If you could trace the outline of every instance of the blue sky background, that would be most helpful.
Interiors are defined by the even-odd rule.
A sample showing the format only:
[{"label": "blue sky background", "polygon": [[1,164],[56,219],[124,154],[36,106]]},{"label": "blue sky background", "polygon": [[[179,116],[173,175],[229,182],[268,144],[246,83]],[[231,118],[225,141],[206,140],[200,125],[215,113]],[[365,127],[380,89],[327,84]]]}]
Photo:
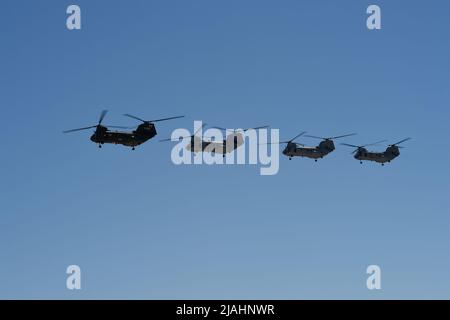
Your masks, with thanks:
[{"label": "blue sky background", "polygon": [[[67,1],[0,1],[0,89],[2,151],[0,159],[0,298],[63,298],[213,299],[396,298],[450,298],[449,136],[450,64],[450,4],[446,1],[247,1],[75,1],[82,9],[82,31],[68,31],[65,26]],[[278,176],[260,176],[258,166],[174,166],[170,159],[171,144],[157,142],[179,127],[191,128],[195,119],[219,126],[246,127],[267,124],[280,129],[281,139],[287,139],[306,129],[310,134],[330,136],[356,131],[359,135],[344,140],[350,143],[367,143],[383,139],[393,142],[412,136],[398,159],[384,167],[374,163],[359,164],[344,146],[317,163],[308,159],[281,160]],[[101,151],[89,141],[90,131],[63,136],[62,130],[95,124],[102,108],[111,110],[104,123],[132,126],[135,122],[120,115],[127,112],[149,119],[182,114],[188,118],[157,124],[159,135],[133,152],[127,147],[106,145]],[[374,2],[382,7],[382,31],[366,30],[366,7]],[[82,268],[82,291],[68,291],[65,286],[67,265],[76,264]],[[382,269],[382,291],[369,291],[366,287],[366,266],[377,263]],[[318,142],[304,137],[301,142],[312,144]]]}]

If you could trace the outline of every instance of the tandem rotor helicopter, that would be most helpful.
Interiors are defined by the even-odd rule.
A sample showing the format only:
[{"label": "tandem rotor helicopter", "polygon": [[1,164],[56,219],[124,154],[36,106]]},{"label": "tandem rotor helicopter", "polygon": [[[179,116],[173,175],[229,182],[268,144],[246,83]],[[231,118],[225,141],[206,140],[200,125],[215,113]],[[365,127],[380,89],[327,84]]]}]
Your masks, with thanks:
[{"label": "tandem rotor helicopter", "polygon": [[383,166],[386,162],[390,162],[401,154],[399,149],[404,147],[398,145],[411,139],[412,138],[406,138],[402,140],[393,144],[388,145],[384,152],[372,152],[367,150],[366,147],[378,144],[388,140],[384,140],[373,143],[360,146],[344,143],[340,144],[351,147],[356,148],[352,153],[355,159],[359,160],[361,164],[365,161],[373,161],[379,163]]},{"label": "tandem rotor helicopter", "polygon": [[[244,144],[244,140],[243,133],[249,130],[256,130],[270,127],[268,125],[251,128],[234,130],[222,128],[223,127],[211,127],[214,129],[224,130],[225,132],[230,131],[233,133],[227,135],[225,139],[221,141],[205,140],[196,135],[203,129],[208,125],[205,122],[192,136],[179,137],[179,140],[186,139],[190,139],[190,143],[186,146],[186,150],[194,153],[201,152],[210,152],[213,154],[217,153],[223,155],[224,158],[227,153],[230,153]],[[171,138],[160,140],[160,142],[174,141]],[[204,138],[211,139],[210,137],[202,137]]]},{"label": "tandem rotor helicopter", "polygon": [[[296,136],[288,141],[282,141],[277,144],[286,144],[286,146],[282,152],[285,156],[289,157],[289,161],[294,157],[305,157],[313,159],[317,162],[319,158],[322,158],[335,150],[334,140],[337,139],[352,136],[357,134],[355,133],[348,134],[332,137],[327,137],[327,138],[309,135],[305,135],[306,132],[302,132]],[[304,144],[293,141],[302,136],[313,138],[322,139],[318,146],[305,146]]]},{"label": "tandem rotor helicopter", "polygon": [[63,133],[67,133],[85,130],[93,128],[96,128],[90,139],[93,142],[98,144],[100,149],[104,143],[115,144],[120,144],[128,147],[132,147],[132,150],[135,150],[135,147],[142,144],[157,135],[157,132],[154,123],[164,121],[181,118],[185,116],[178,116],[153,120],[145,120],[129,114],[125,114],[123,115],[143,122],[135,128],[137,129],[130,132],[120,131],[112,131],[108,128],[131,129],[128,127],[102,125],[103,120],[107,113],[107,110],[102,110],[98,123],[99,124],[86,127],[63,131]]}]

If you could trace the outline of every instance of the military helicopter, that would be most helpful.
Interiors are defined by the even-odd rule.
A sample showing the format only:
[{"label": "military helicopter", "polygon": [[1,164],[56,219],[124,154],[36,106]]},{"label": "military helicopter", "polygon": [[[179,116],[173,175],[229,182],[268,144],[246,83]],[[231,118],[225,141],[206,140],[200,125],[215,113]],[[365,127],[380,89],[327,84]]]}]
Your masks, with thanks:
[{"label": "military helicopter", "polygon": [[[289,157],[289,160],[292,160],[292,157],[305,157],[313,159],[317,162],[318,159],[323,157],[335,150],[335,146],[333,140],[336,139],[356,135],[356,133],[354,133],[338,136],[326,138],[318,137],[317,136],[305,135],[306,132],[302,132],[296,136],[292,139],[288,141],[278,142],[281,144],[287,144],[285,148],[282,152],[285,156]],[[301,136],[322,139],[318,146],[310,147],[300,143],[295,142],[293,141]]]},{"label": "military helicopter", "polygon": [[135,147],[143,143],[157,135],[157,133],[154,124],[156,122],[180,118],[185,116],[180,116],[147,121],[125,113],[125,116],[137,119],[144,122],[131,132],[110,131],[109,128],[114,128],[129,129],[128,127],[110,126],[105,126],[101,124],[108,111],[107,110],[103,110],[100,115],[100,119],[97,125],[64,131],[62,132],[67,133],[95,128],[97,128],[90,138],[91,141],[98,144],[100,149],[104,143],[119,144],[130,147],[135,151]]},{"label": "military helicopter", "polygon": [[[190,139],[189,143],[186,147],[187,150],[194,153],[201,152],[207,152],[223,154],[224,158],[226,153],[229,153],[241,146],[244,142],[244,138],[242,133],[252,129],[256,130],[257,129],[266,128],[269,126],[263,126],[254,128],[250,128],[237,130],[230,130],[234,132],[227,136],[225,140],[220,141],[204,140],[204,138],[209,139],[213,139],[210,137],[206,137],[204,136],[200,137],[196,135],[200,130],[204,129],[208,124],[204,123],[201,128],[199,128],[192,136],[179,137],[179,140]],[[226,131],[228,131],[231,129],[226,129],[219,127],[211,127],[213,128]],[[160,142],[173,141],[171,138],[160,140]],[[227,149],[227,143],[231,146]]]},{"label": "military helicopter", "polygon": [[379,163],[383,166],[386,162],[390,162],[394,159],[400,155],[399,148],[403,148],[398,145],[411,139],[412,138],[406,138],[402,140],[393,144],[388,145],[388,146],[384,152],[371,152],[366,149],[366,147],[378,144],[387,141],[384,140],[373,143],[360,146],[344,143],[341,144],[343,145],[356,148],[352,153],[355,159],[359,160],[362,165],[363,160],[369,161],[373,161]]},{"label": "military helicopter", "polygon": [[224,158],[226,153],[230,153],[234,150],[241,146],[244,142],[244,138],[243,133],[249,130],[255,130],[267,128],[270,126],[266,125],[252,128],[242,129],[227,129],[220,127],[212,127],[212,128],[221,130],[225,132],[225,133],[230,132],[222,142],[218,142],[214,141],[214,147],[209,149],[213,152],[222,153]]},{"label": "military helicopter", "polygon": [[[181,141],[184,139],[190,139],[190,143],[186,146],[186,150],[187,150],[194,153],[201,152],[205,151],[213,142],[211,141],[207,141],[202,139],[202,137],[197,136],[198,133],[208,125],[204,122],[202,125],[193,135],[189,136],[181,137],[180,135],[179,140]],[[163,139],[159,141],[161,142],[176,141],[171,138],[166,138],[168,139]]]}]

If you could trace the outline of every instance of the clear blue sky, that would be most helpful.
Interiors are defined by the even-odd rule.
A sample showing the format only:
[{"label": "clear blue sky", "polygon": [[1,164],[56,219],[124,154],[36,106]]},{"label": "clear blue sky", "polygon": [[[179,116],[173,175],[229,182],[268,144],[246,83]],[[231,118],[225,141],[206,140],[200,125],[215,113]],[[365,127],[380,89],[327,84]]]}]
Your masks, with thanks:
[{"label": "clear blue sky", "polygon": [[[0,5],[0,89],[2,151],[0,159],[0,298],[141,298],[156,299],[239,298],[290,299],[315,298],[450,298],[449,128],[450,72],[449,1],[247,1],[78,1],[82,11],[82,31],[68,31],[65,26],[67,1],[33,1],[1,0]],[[351,157],[349,148],[341,147],[318,163],[307,159],[281,160],[279,175],[261,177],[257,166],[174,166],[170,159],[171,143],[158,143],[177,127],[191,128],[193,120],[202,120],[216,126],[244,127],[268,124],[279,129],[282,140],[305,130],[311,134],[328,136],[357,131],[359,135],[345,140],[357,144],[386,139],[394,142],[411,135],[399,158],[385,167],[370,162],[361,165]],[[63,136],[61,130],[94,124],[103,108],[111,110],[105,123],[132,126],[135,122],[120,115],[128,112],[148,119],[183,114],[188,118],[157,125],[159,135],[135,151],[124,147],[107,145],[101,150],[89,141],[90,131]],[[82,269],[82,290],[75,292],[65,289],[66,266],[77,263]],[[366,290],[366,266],[377,263],[382,269],[382,290],[377,292]],[[382,8],[382,31],[366,30],[366,7],[374,2]],[[311,145],[318,141],[306,138],[300,141]]]}]

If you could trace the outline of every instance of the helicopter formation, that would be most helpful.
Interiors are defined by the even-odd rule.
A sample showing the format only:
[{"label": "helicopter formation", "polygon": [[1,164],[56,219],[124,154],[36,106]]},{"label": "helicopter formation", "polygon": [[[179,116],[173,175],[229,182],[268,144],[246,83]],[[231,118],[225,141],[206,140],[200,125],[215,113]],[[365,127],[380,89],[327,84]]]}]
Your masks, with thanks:
[{"label": "helicopter formation", "polygon": [[[68,133],[86,130],[96,128],[89,140],[95,143],[101,148],[103,144],[118,144],[130,147],[134,150],[138,146],[155,137],[157,134],[155,123],[182,118],[185,116],[176,116],[152,120],[145,120],[139,117],[129,114],[124,114],[124,116],[142,122],[135,127],[130,127],[103,125],[103,121],[108,111],[104,109],[100,115],[98,124],[85,127],[63,131],[63,133]],[[304,131],[289,140],[266,144],[287,144],[281,153],[292,161],[292,157],[303,157],[312,159],[316,161],[325,157],[336,149],[334,140],[357,135],[353,133],[330,137],[324,137],[309,135]],[[205,137],[200,137],[197,135],[199,131],[206,127],[204,123],[193,135],[184,137],[179,137],[179,140],[190,139],[186,149],[192,153],[203,152],[219,153],[225,155],[235,150],[245,143],[244,133],[249,130],[257,130],[270,127],[268,125],[251,128],[236,130],[232,130],[219,127],[211,127],[226,132],[231,131],[231,133],[226,135],[226,139],[219,141],[214,141]],[[365,148],[388,141],[383,140],[368,144],[362,145],[356,145],[345,143],[340,144],[345,146],[355,148],[351,153],[361,164],[365,161],[371,161],[379,163],[384,166],[385,163],[389,163],[400,155],[401,144],[412,138],[406,138],[394,143],[388,145],[385,150],[380,152],[370,151]],[[315,146],[307,146],[294,140],[302,136],[321,140],[319,144]],[[134,129],[131,131],[114,131],[109,129]],[[159,142],[174,141],[170,138],[161,140]]]}]

